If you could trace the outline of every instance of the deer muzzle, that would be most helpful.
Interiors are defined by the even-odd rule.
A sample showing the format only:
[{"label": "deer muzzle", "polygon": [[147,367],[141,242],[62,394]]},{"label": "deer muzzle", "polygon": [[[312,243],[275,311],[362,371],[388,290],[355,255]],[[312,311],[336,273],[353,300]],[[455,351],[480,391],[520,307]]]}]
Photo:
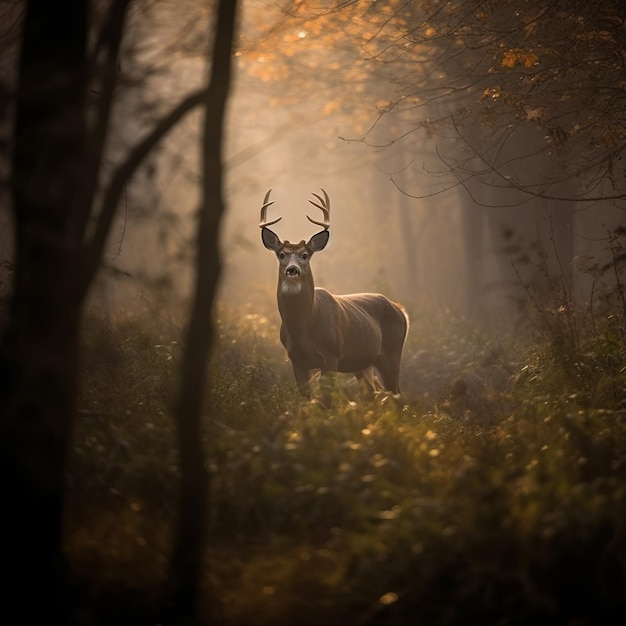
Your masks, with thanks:
[{"label": "deer muzzle", "polygon": [[300,276],[301,272],[299,267],[295,265],[291,265],[286,268],[285,273],[286,277],[292,277],[292,278]]}]

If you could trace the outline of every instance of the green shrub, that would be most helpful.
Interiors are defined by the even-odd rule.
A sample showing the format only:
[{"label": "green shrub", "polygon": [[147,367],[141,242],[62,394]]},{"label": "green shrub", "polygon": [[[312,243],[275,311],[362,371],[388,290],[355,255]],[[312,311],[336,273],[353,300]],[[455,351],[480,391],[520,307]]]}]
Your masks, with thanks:
[{"label": "green shrub", "polygon": [[[222,311],[217,326],[217,342],[206,386],[205,446],[211,475],[210,536],[206,564],[206,596],[216,620],[224,624],[467,624],[610,623],[611,612],[626,607],[626,418],[623,349],[608,326],[602,333],[580,324],[575,347],[565,352],[556,351],[551,337],[529,346],[483,338],[448,313],[438,317],[416,315],[402,368],[406,397],[399,403],[384,395],[372,400],[356,393],[348,377],[341,377],[330,410],[298,396],[273,317],[242,311]],[[175,517],[178,464],[171,407],[177,385],[181,338],[170,326],[133,317],[117,324],[94,318],[86,323],[83,390],[69,478],[67,544],[75,571],[105,598],[111,588],[154,591],[163,579],[169,552],[169,530]]]}]

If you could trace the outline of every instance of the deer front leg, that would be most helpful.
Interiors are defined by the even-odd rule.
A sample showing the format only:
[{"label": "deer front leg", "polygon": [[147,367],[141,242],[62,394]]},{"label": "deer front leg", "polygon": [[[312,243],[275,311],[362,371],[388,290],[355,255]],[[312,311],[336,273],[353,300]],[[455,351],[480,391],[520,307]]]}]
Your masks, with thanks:
[{"label": "deer front leg", "polygon": [[381,384],[376,375],[375,371],[373,367],[368,367],[361,371],[355,373],[356,378],[360,381],[363,381],[367,391],[374,396],[383,389]]},{"label": "deer front leg", "polygon": [[337,385],[338,369],[339,359],[334,357],[326,357],[324,360],[324,367],[321,371],[320,382],[320,403],[326,408],[330,408],[332,404],[332,397]]},{"label": "deer front leg", "polygon": [[301,395],[306,398],[310,399],[311,395],[311,387],[310,385],[311,373],[309,369],[301,366],[292,361],[292,367],[295,379]]}]

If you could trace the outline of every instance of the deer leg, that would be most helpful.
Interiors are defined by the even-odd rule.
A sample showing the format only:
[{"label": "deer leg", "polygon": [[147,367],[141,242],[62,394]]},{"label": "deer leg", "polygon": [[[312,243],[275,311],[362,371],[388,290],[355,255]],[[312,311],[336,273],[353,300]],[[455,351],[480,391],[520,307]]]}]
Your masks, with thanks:
[{"label": "deer leg", "polygon": [[380,355],[376,361],[375,365],[381,375],[383,384],[386,390],[394,394],[399,394],[400,392],[399,384],[400,368],[400,362],[401,354],[393,354],[389,355]]},{"label": "deer leg", "polygon": [[311,395],[311,388],[310,384],[311,374],[309,368],[303,368],[292,361],[292,367],[295,379],[301,395],[306,398],[310,399]]},{"label": "deer leg", "polygon": [[332,395],[336,388],[337,380],[337,374],[339,359],[332,357],[326,357],[324,367],[321,372],[320,380],[321,402],[327,408],[331,406],[332,402]]},{"label": "deer leg", "polygon": [[356,378],[360,381],[364,381],[366,387],[368,391],[374,394],[382,390],[382,386],[376,375],[373,367],[368,367],[361,371],[355,373]]},{"label": "deer leg", "polygon": [[335,371],[324,372],[320,379],[320,393],[321,397],[320,399],[321,403],[325,408],[329,408],[332,404],[332,397],[336,388],[337,374]]}]

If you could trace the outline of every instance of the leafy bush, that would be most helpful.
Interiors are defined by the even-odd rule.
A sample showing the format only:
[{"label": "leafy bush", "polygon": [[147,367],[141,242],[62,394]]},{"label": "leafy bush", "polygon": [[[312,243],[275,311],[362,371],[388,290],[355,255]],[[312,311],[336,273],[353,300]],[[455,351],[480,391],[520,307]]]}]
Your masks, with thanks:
[{"label": "leafy bush", "polygon": [[[550,339],[527,346],[484,339],[449,313],[438,317],[415,315],[403,365],[404,402],[387,397],[365,398],[343,377],[329,410],[298,397],[273,317],[239,310],[220,312],[215,353],[207,382],[206,447],[212,479],[210,498],[210,540],[206,560],[206,596],[214,622],[226,624],[468,624],[610,623],[615,611],[626,608],[626,424],[624,350],[610,332],[579,334],[575,351],[559,353]],[[153,590],[163,581],[176,505],[177,453],[170,408],[175,391],[180,337],[169,327],[137,317],[115,325],[95,318],[86,325],[82,414],[76,432],[67,509],[67,544],[76,574],[104,598],[113,590]]]}]

